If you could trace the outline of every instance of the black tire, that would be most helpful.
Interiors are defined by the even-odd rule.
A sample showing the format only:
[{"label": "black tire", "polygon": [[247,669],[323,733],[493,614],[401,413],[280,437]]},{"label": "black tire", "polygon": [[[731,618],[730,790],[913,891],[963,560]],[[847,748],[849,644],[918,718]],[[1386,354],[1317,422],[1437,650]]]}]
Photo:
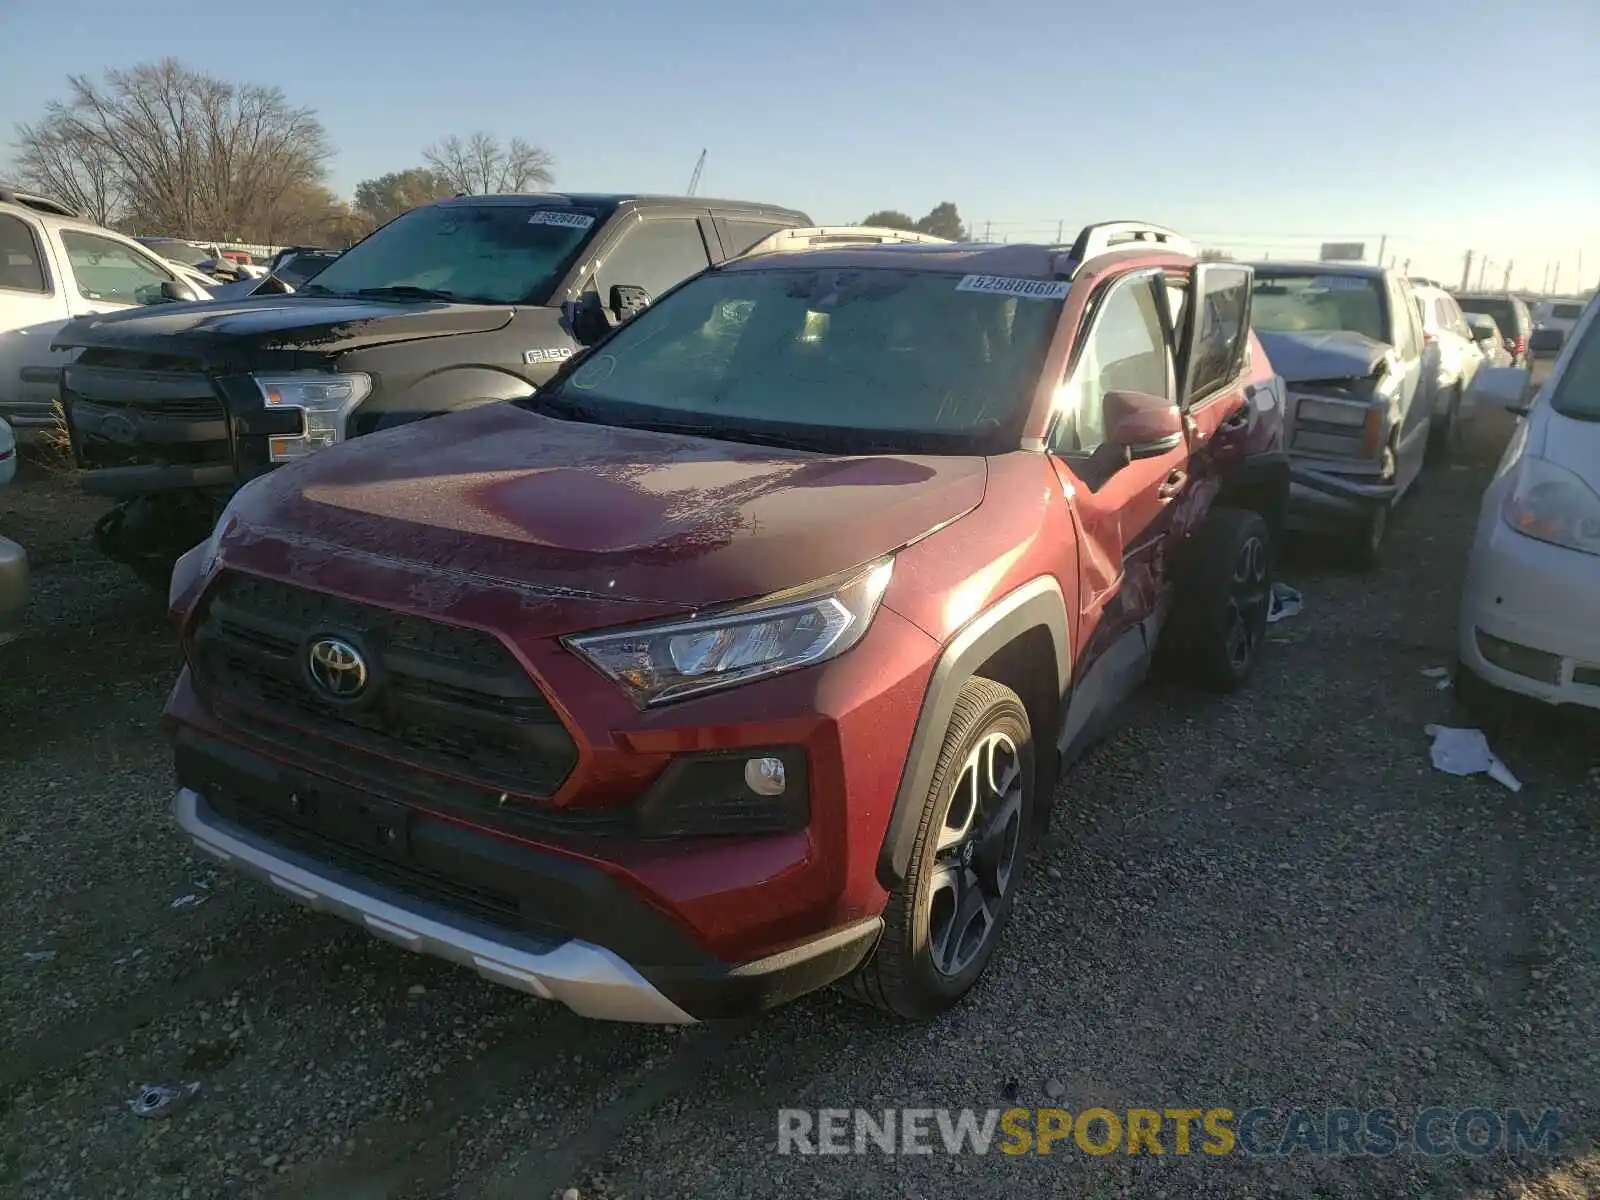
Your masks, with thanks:
[{"label": "black tire", "polygon": [[1376,505],[1370,510],[1356,527],[1348,542],[1348,548],[1353,565],[1362,570],[1367,571],[1376,569],[1382,560],[1382,550],[1388,527],[1390,512],[1389,505]]},{"label": "black tire", "polygon": [[1275,548],[1264,517],[1250,510],[1220,507],[1213,509],[1194,536],[1184,546],[1175,567],[1175,598],[1160,647],[1164,665],[1173,673],[1206,690],[1230,692],[1240,687],[1254,670],[1264,640],[1275,568]]},{"label": "black tire", "polygon": [[1430,426],[1427,452],[1440,462],[1447,460],[1459,449],[1464,437],[1461,414],[1461,388],[1457,384],[1447,393],[1448,401],[1443,422],[1435,421]]},{"label": "black tire", "polygon": [[[1025,873],[1026,855],[1034,826],[1035,785],[1034,750],[1028,713],[1013,690],[982,677],[965,682],[956,701],[924,805],[906,879],[890,893],[884,913],[884,931],[870,959],[838,986],[852,998],[903,1018],[922,1020],[935,1016],[957,1003],[981,977],[1008,922],[1014,900]],[[935,963],[934,935],[937,918],[933,888],[936,871],[978,874],[986,868],[976,854],[942,858],[937,843],[953,808],[954,792],[969,757],[993,734],[1008,738],[1015,750],[1016,784],[1020,789],[1008,876],[979,945],[960,969],[948,974]]]}]

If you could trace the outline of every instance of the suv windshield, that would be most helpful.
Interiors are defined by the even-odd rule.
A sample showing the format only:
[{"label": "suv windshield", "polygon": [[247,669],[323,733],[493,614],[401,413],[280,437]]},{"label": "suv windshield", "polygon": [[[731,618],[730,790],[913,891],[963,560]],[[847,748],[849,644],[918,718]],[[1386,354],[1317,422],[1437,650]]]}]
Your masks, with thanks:
[{"label": "suv windshield", "polygon": [[[711,272],[695,278],[627,324],[551,388],[522,402],[560,416],[841,453],[906,452],[984,453],[1018,433],[1061,308],[1062,285],[1020,280],[1013,292],[963,290],[961,275],[878,268],[773,269]],[[1024,283],[1039,289],[1040,297],[1020,297]]]},{"label": "suv windshield", "polygon": [[1356,332],[1379,342],[1389,342],[1381,278],[1331,273],[1323,274],[1262,273],[1258,267],[1253,289],[1252,324],[1257,331],[1286,332]]},{"label": "suv windshield", "polygon": [[385,295],[400,299],[437,299],[486,304],[543,304],[599,221],[595,213],[528,205],[451,203],[423,206],[402,215],[332,261],[301,294]]},{"label": "suv windshield", "polygon": [[1556,384],[1550,403],[1555,411],[1565,416],[1581,420],[1600,421],[1600,332],[1600,322],[1591,318],[1582,338],[1572,351],[1572,356]]}]

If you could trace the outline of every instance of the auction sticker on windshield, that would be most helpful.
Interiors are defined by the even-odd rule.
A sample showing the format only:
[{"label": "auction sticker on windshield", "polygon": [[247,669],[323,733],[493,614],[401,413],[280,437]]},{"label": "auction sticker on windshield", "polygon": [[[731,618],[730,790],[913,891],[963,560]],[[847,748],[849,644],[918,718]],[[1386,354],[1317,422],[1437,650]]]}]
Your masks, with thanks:
[{"label": "auction sticker on windshield", "polygon": [[958,284],[956,290],[1018,297],[1039,300],[1051,300],[1064,299],[1069,292],[1070,283],[1066,281],[1048,281],[1032,279],[981,275],[966,275]]},{"label": "auction sticker on windshield", "polygon": [[586,229],[594,223],[596,217],[586,213],[545,210],[538,210],[529,217],[528,223],[549,225],[582,229]]}]

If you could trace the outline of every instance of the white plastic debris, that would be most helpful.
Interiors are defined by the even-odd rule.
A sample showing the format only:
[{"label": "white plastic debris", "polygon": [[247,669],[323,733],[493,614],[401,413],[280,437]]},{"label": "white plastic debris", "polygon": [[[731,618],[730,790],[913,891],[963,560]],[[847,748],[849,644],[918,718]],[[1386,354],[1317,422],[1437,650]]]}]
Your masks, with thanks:
[{"label": "white plastic debris", "polygon": [[1301,611],[1303,599],[1300,591],[1292,586],[1281,583],[1273,583],[1267,619],[1269,623],[1275,623],[1298,615]]},{"label": "white plastic debris", "polygon": [[1452,684],[1450,668],[1446,667],[1429,667],[1421,670],[1421,675],[1436,681],[1435,690],[1441,691],[1450,690]]},{"label": "white plastic debris", "polygon": [[194,1096],[200,1087],[200,1082],[184,1082],[175,1087],[156,1084],[144,1084],[128,1102],[130,1110],[137,1116],[144,1118],[163,1118],[168,1116],[177,1108]]},{"label": "white plastic debris", "polygon": [[196,907],[206,902],[209,896],[202,896],[195,893],[189,893],[178,897],[169,905],[174,910]]},{"label": "white plastic debris", "polygon": [[1429,724],[1424,731],[1432,737],[1431,756],[1433,765],[1438,771],[1457,776],[1467,776],[1484,773],[1514,792],[1520,792],[1522,784],[1493,753],[1482,731],[1475,729],[1462,729]]},{"label": "white plastic debris", "polygon": [[25,961],[32,963],[40,963],[52,961],[57,956],[57,951],[53,949],[25,951],[22,956]]}]

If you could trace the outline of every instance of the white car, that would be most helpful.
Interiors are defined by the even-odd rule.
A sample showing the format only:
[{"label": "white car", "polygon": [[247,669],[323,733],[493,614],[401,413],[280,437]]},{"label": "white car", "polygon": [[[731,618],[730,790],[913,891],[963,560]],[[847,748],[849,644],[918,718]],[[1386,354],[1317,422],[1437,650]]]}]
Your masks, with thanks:
[{"label": "white car", "polygon": [[1441,448],[1452,446],[1461,433],[1464,420],[1469,416],[1473,399],[1471,387],[1475,375],[1484,364],[1484,357],[1456,300],[1441,288],[1428,284],[1418,284],[1413,287],[1422,321],[1425,343],[1438,345],[1438,378],[1434,393],[1431,445]]},{"label": "white car", "polygon": [[[1458,635],[1457,692],[1468,705],[1489,697],[1498,689],[1561,704],[1600,709],[1600,527],[1600,300],[1591,299],[1546,382],[1529,407],[1521,408],[1515,396],[1503,397],[1508,406],[1524,412],[1483,500],[1463,592]],[[1484,375],[1498,378],[1511,369],[1490,369]]]},{"label": "white car", "polygon": [[131,239],[77,217],[68,206],[49,199],[0,188],[0,417],[10,422],[19,434],[53,424],[59,370],[70,355],[50,350],[52,338],[72,317],[111,312],[139,304],[208,298],[208,293],[172,266]]},{"label": "white car", "polygon": [[[20,616],[26,604],[29,588],[29,568],[26,554],[20,544],[0,536],[0,646],[15,638]],[[16,466],[16,446],[11,428],[4,420],[0,420],[0,488],[7,486],[14,477]]]}]

